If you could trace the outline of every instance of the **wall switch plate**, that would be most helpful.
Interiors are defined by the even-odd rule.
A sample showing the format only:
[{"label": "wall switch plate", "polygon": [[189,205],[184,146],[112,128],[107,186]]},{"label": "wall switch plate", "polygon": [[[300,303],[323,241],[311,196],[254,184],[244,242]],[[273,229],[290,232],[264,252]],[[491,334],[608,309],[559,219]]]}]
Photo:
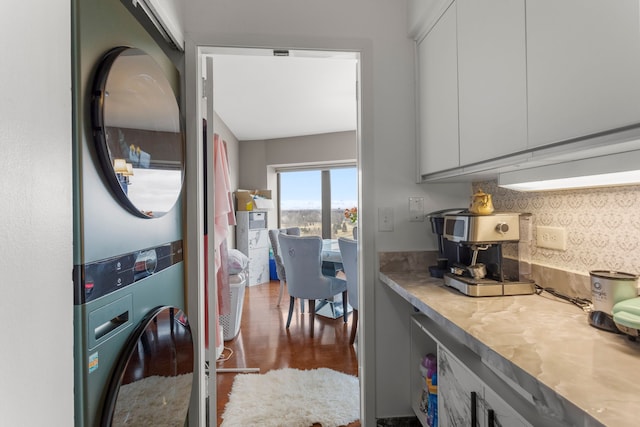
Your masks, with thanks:
[{"label": "wall switch plate", "polygon": [[541,248],[555,249],[563,251],[567,251],[567,242],[566,229],[563,227],[537,226],[537,246]]},{"label": "wall switch plate", "polygon": [[378,231],[393,231],[394,227],[394,220],[393,215],[394,217],[393,208],[391,207],[378,207]]},{"label": "wall switch plate", "polygon": [[411,222],[424,222],[424,197],[409,197],[409,214]]}]

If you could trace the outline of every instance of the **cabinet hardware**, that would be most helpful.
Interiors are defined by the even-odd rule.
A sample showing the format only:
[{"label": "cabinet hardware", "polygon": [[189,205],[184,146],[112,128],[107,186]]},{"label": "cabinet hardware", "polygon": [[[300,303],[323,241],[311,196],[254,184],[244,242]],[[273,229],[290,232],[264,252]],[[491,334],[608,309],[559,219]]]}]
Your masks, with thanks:
[{"label": "cabinet hardware", "polygon": [[477,409],[477,393],[475,392],[471,392],[471,427],[476,427],[477,425],[477,417],[476,413]]},{"label": "cabinet hardware", "polygon": [[495,427],[495,411],[491,409],[490,408],[487,412],[487,423],[488,427]]}]

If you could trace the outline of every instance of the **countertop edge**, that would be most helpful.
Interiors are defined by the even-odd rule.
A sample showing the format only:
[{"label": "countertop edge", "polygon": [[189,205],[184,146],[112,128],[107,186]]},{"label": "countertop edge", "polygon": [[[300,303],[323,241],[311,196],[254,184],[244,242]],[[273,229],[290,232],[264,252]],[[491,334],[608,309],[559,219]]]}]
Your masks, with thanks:
[{"label": "countertop edge", "polygon": [[[379,271],[379,279],[410,304],[449,332],[451,336],[476,353],[486,365],[500,376],[511,386],[522,391],[531,396],[532,402],[541,416],[549,417],[565,425],[586,426],[605,426],[584,409],[579,407],[564,396],[554,390],[510,360],[506,358],[433,308],[424,301],[414,295],[386,274]],[[433,281],[441,283],[440,278]]]}]

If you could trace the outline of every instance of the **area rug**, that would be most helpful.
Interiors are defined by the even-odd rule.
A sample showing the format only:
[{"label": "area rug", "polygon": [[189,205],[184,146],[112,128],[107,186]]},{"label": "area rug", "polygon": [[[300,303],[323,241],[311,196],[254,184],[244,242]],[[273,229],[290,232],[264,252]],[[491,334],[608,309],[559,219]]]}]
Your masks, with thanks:
[{"label": "area rug", "polygon": [[308,427],[318,423],[325,427],[334,427],[343,426],[359,419],[359,383],[356,377],[325,368],[309,370],[286,369],[270,371],[264,374],[241,374],[236,376],[231,391],[229,401],[222,416],[222,427],[244,427],[253,426],[276,427]]}]

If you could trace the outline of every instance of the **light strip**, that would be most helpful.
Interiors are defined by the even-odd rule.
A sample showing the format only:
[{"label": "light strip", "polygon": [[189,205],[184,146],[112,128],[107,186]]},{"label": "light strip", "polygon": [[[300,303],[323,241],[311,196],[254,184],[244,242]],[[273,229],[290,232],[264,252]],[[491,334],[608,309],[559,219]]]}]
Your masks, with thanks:
[{"label": "light strip", "polygon": [[518,191],[542,191],[636,184],[640,184],[640,150],[567,162],[503,173],[498,175],[498,186]]}]

